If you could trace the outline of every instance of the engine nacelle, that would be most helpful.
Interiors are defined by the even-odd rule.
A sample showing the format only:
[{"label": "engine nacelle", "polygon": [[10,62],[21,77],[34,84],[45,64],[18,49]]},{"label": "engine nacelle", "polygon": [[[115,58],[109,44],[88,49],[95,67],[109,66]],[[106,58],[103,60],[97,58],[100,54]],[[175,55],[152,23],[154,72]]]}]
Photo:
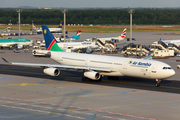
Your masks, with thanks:
[{"label": "engine nacelle", "polygon": [[58,76],[60,74],[60,70],[56,68],[45,68],[43,71],[44,73],[52,76]]},{"label": "engine nacelle", "polygon": [[87,71],[89,72],[84,72],[84,76],[91,79],[95,80],[99,80],[101,77],[101,76],[98,72],[92,71]]},{"label": "engine nacelle", "polygon": [[20,49],[22,49],[24,46],[20,44],[17,44],[17,48]]}]

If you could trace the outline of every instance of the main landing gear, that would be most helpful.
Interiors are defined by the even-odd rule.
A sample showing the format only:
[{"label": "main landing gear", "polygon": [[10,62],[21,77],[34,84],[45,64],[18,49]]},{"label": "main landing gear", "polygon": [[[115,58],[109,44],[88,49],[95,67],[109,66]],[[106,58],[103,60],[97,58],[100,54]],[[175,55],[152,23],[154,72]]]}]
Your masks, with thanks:
[{"label": "main landing gear", "polygon": [[161,80],[160,79],[156,79],[156,84],[155,85],[156,87],[160,87],[160,84]]},{"label": "main landing gear", "polygon": [[120,78],[117,76],[108,76],[108,80],[118,80]]}]

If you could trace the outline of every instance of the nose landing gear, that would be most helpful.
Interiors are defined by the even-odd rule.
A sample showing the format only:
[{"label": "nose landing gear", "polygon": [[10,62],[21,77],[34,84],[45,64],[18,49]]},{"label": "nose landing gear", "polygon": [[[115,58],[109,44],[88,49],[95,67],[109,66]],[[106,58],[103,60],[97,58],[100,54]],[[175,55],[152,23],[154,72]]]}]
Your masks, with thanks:
[{"label": "nose landing gear", "polygon": [[160,87],[160,84],[161,80],[160,79],[156,79],[156,84],[155,85],[156,87]]}]

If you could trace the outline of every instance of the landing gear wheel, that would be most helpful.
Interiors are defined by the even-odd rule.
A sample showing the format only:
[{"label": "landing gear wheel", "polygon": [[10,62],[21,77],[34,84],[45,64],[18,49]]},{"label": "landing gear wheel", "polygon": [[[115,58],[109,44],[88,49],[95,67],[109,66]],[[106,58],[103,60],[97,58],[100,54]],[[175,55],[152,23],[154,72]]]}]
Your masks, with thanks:
[{"label": "landing gear wheel", "polygon": [[100,78],[96,81],[101,82],[102,80],[102,76],[100,76]]},{"label": "landing gear wheel", "polygon": [[160,87],[160,84],[161,80],[160,79],[156,79],[156,83],[157,82],[155,85],[156,87]]},{"label": "landing gear wheel", "polygon": [[157,82],[155,85],[156,87],[160,87],[160,83],[158,84]]}]

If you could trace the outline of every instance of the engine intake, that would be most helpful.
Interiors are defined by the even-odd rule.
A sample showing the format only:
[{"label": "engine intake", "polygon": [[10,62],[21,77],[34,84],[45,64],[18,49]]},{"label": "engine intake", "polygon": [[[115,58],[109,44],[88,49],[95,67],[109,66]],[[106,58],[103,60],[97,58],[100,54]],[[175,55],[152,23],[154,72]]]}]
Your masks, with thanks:
[{"label": "engine intake", "polygon": [[89,72],[84,72],[84,76],[94,80],[98,80],[102,77],[101,76],[98,72],[92,71],[87,71]]},{"label": "engine intake", "polygon": [[56,68],[46,68],[42,71],[46,74],[52,76],[58,76],[60,74],[60,70]]}]

